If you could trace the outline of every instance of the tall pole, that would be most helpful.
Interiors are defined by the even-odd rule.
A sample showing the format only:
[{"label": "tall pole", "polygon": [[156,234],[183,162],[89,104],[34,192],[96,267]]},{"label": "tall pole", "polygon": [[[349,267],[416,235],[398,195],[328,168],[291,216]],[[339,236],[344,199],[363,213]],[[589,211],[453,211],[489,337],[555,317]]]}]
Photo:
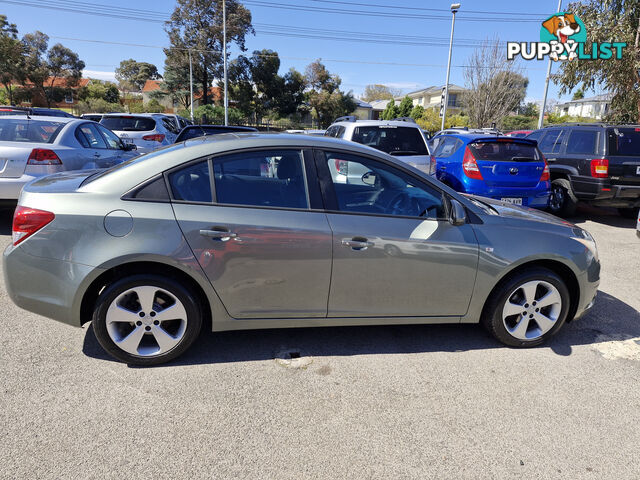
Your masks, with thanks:
[{"label": "tall pole", "polygon": [[222,5],[223,3],[223,62],[224,80],[223,78],[224,86],[224,124],[228,126],[228,89],[227,66],[227,58],[226,35],[226,2],[227,1],[223,0]]},{"label": "tall pole", "polygon": [[447,110],[449,93],[448,91],[450,75],[450,71],[452,54],[452,47],[453,41],[455,20],[455,16],[460,6],[459,2],[458,4],[451,4],[452,20],[448,61],[446,79],[443,112],[441,126],[441,130],[444,130]]},{"label": "tall pole", "polygon": [[190,111],[191,121],[194,122],[194,106],[193,101],[194,103],[193,92],[193,79],[192,56],[191,51],[189,48],[189,67],[190,89]]},{"label": "tall pole", "polygon": [[[540,110],[538,124],[538,129],[541,129],[543,127],[544,113],[546,106],[548,91],[551,70],[552,66],[552,61],[549,57],[544,92],[542,104]],[[559,0],[557,12],[561,11],[562,0]]]}]

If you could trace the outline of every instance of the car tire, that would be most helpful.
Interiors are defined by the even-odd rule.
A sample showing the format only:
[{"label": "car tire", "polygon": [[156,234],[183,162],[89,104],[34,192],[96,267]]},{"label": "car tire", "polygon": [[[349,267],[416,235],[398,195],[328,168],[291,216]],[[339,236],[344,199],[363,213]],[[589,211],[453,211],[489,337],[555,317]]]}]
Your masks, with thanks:
[{"label": "car tire", "polygon": [[567,217],[573,216],[576,212],[578,200],[573,193],[569,180],[562,178],[552,180],[548,210],[553,214],[558,216]]},{"label": "car tire", "polygon": [[634,220],[638,218],[638,208],[618,208],[618,213],[619,211],[620,216],[630,219],[634,219]]},{"label": "car tire", "polygon": [[543,343],[560,329],[566,320],[570,305],[570,294],[564,281],[557,274],[547,269],[537,267],[515,273],[499,283],[486,303],[481,322],[486,329],[499,341],[508,346],[515,347],[533,347]]},{"label": "car tire", "polygon": [[126,277],[107,286],[97,299],[92,322],[97,340],[107,353],[118,360],[133,365],[148,366],[164,363],[176,358],[186,351],[198,336],[202,325],[201,307],[194,294],[176,281],[156,275],[147,275],[143,274]]}]

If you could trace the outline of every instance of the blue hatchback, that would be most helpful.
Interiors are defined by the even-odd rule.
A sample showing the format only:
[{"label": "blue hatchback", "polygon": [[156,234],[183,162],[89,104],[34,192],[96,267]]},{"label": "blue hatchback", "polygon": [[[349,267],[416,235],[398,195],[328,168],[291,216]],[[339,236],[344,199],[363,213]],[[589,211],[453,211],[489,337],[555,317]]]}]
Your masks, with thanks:
[{"label": "blue hatchback", "polygon": [[460,192],[493,198],[514,204],[537,208],[544,208],[548,206],[550,191],[550,176],[548,166],[535,141],[519,138],[477,134],[451,134],[440,136],[433,154],[436,158],[436,178]]}]

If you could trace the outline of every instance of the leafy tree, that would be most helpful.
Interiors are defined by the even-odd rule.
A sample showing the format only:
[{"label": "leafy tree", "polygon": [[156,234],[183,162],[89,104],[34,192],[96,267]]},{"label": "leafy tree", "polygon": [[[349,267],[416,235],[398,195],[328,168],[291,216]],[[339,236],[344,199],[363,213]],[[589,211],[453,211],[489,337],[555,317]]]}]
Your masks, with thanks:
[{"label": "leafy tree", "polygon": [[115,76],[118,81],[124,90],[134,90],[141,91],[143,88],[147,80],[157,80],[162,78],[155,65],[145,62],[139,62],[133,59],[130,59],[121,61],[119,66],[115,70]]},{"label": "leafy tree", "polygon": [[537,128],[538,117],[534,116],[518,115],[511,116],[506,116],[502,121],[502,127],[503,131],[508,132],[518,130],[532,130]]},{"label": "leafy tree", "polygon": [[582,19],[589,34],[589,41],[585,45],[585,52],[590,54],[592,42],[626,42],[627,46],[622,55],[622,59],[606,59],[562,62],[559,73],[553,76],[554,81],[561,86],[560,93],[564,95],[581,83],[583,89],[593,90],[597,85],[614,94],[611,104],[611,113],[608,120],[616,122],[640,122],[640,8],[637,0],[585,0],[587,1],[570,3],[566,10],[578,15]]},{"label": "leafy tree", "polygon": [[[440,130],[441,124],[441,120],[438,109],[434,108],[428,108],[424,110],[424,115],[415,122],[422,128],[432,134]],[[445,124],[445,128],[450,128],[456,126],[469,126],[469,117],[461,114],[454,115],[450,114],[447,114]]]},{"label": "leafy tree", "polygon": [[5,88],[7,98],[0,103],[5,103],[14,104],[14,88],[13,83],[22,83],[24,80],[24,62],[23,55],[24,51],[22,43],[18,39],[18,31],[16,25],[9,23],[5,15],[0,15],[0,82]]},{"label": "leafy tree", "polygon": [[[194,117],[196,122],[211,123],[222,123],[224,120],[224,106],[216,106],[209,104],[198,106],[194,111]],[[237,109],[232,107],[228,109],[229,124],[237,124],[242,122],[244,115]]]},{"label": "leafy tree", "polygon": [[[150,93],[150,97],[158,100],[168,96],[172,102],[177,103],[186,110],[190,108],[191,100],[188,55],[184,54],[184,58],[180,59],[177,55],[173,57],[171,62],[168,58],[165,61],[164,81],[160,84],[160,89]],[[194,96],[198,96],[201,92],[197,84],[194,84]],[[186,62],[186,66],[179,63]]]},{"label": "leafy tree", "polygon": [[399,109],[396,105],[394,99],[391,99],[388,103],[385,109],[380,115],[380,119],[385,120],[392,120],[393,118],[397,118],[399,113]]},{"label": "leafy tree", "polygon": [[277,101],[277,111],[280,116],[284,116],[293,114],[300,110],[303,105],[305,98],[306,81],[304,75],[300,72],[293,68],[292,68],[283,76],[283,87],[282,92]]},{"label": "leafy tree", "polygon": [[572,97],[572,100],[576,100],[583,99],[584,97],[584,91],[581,89],[579,89],[575,91]]},{"label": "leafy tree", "polygon": [[[165,30],[169,36],[171,47],[165,50],[167,65],[185,69],[185,62],[188,71],[188,58],[185,54],[188,50],[192,50],[194,77],[200,86],[204,105],[210,102],[208,91],[213,79],[222,77],[223,54],[222,49],[223,36],[222,13],[222,0],[212,0],[204,2],[200,0],[177,0],[177,4],[171,16],[170,20],[165,23]],[[245,51],[245,39],[246,35],[255,33],[251,23],[251,13],[237,0],[226,0],[226,8],[227,20],[226,25],[228,45],[235,43],[241,51]]]},{"label": "leafy tree", "polygon": [[35,89],[41,91],[49,108],[53,101],[59,101],[64,94],[64,89],[56,85],[58,79],[62,79],[65,87],[75,86],[81,78],[85,63],[79,59],[78,54],[58,43],[48,50],[48,36],[41,32],[37,31],[32,34],[24,35],[22,42],[26,52],[25,63],[25,77],[33,84]]},{"label": "leafy tree", "polygon": [[120,99],[120,94],[117,85],[112,82],[99,80],[100,79],[91,79],[87,86],[78,89],[78,99],[82,101],[90,99],[101,99],[108,103],[118,103]]},{"label": "leafy tree", "polygon": [[382,84],[371,84],[366,86],[363,94],[361,98],[366,102],[369,102],[377,100],[383,100],[399,96],[402,92],[398,89],[394,89]]},{"label": "leafy tree", "polygon": [[537,105],[536,104],[532,102],[528,102],[527,104],[522,106],[522,107],[519,111],[520,115],[531,117],[535,117],[538,118],[539,113],[539,109]]},{"label": "leafy tree", "polygon": [[341,80],[339,76],[329,72],[319,59],[307,66],[305,70],[305,79],[308,86],[306,97],[312,113],[318,120],[318,122],[322,128],[328,127],[336,117],[342,116],[351,113],[357,107],[351,92],[345,93],[340,90]]},{"label": "leafy tree", "polygon": [[419,119],[423,116],[425,111],[424,107],[420,105],[417,105],[413,107],[409,116],[415,120]]},{"label": "leafy tree", "polygon": [[119,112],[124,112],[124,107],[119,103],[112,103],[105,100],[102,98],[88,97],[85,99],[80,101],[77,105],[77,109],[79,114],[88,113],[96,113]]},{"label": "leafy tree", "polygon": [[165,107],[159,103],[160,102],[156,99],[152,99],[147,103],[145,105],[145,112],[150,113],[164,113],[165,111]]},{"label": "leafy tree", "polygon": [[413,103],[409,96],[405,96],[401,102],[398,108],[398,117],[409,117],[413,108]]}]

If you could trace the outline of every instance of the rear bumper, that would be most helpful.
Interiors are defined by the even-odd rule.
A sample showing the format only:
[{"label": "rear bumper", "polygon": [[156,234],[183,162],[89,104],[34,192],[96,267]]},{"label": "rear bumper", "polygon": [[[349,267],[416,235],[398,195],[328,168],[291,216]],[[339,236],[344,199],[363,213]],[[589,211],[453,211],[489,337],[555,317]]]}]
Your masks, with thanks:
[{"label": "rear bumper", "polygon": [[601,179],[583,176],[571,176],[571,184],[573,192],[578,199],[602,206],[621,207],[623,208],[640,206],[640,184],[636,185],[628,185],[612,184],[610,179]]},{"label": "rear bumper", "polygon": [[37,176],[24,174],[20,177],[14,178],[6,178],[0,177],[0,200],[17,200],[19,197],[22,189],[25,184],[37,178]]},{"label": "rear bumper", "polygon": [[[548,207],[550,194],[548,188],[535,188],[535,189],[523,187],[522,188],[516,187],[505,188],[501,187],[486,187],[475,191],[472,187],[466,189],[465,193],[492,198],[500,201],[503,198],[523,198],[523,206],[543,209]],[[545,182],[547,186],[550,184]]]},{"label": "rear bumper", "polygon": [[75,326],[81,326],[80,311],[80,298],[78,294],[87,280],[97,272],[95,267],[59,260],[37,257],[27,254],[20,246],[16,247],[10,245],[5,251],[3,257],[3,270],[6,289],[12,301],[19,307],[42,316]]}]

